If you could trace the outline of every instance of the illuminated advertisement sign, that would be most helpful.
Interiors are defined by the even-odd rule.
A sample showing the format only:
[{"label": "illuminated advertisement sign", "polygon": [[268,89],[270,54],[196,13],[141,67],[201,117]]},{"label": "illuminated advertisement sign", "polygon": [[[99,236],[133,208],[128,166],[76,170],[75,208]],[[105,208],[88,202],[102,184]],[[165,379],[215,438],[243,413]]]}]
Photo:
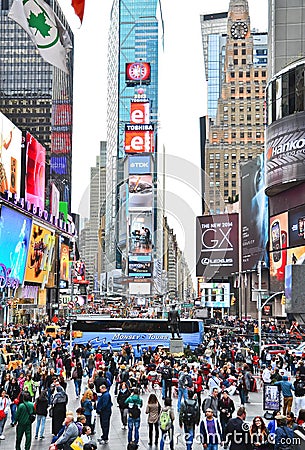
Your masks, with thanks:
[{"label": "illuminated advertisement sign", "polygon": [[230,283],[199,283],[200,296],[201,300],[201,306],[205,307],[218,308],[230,308]]},{"label": "illuminated advertisement sign", "polygon": [[31,282],[40,283],[44,286],[48,279],[49,272],[51,268],[54,255],[54,251],[55,239],[54,232],[35,223],[32,223],[32,228],[28,255],[25,276],[25,281]]},{"label": "illuminated advertisement sign", "polygon": [[233,273],[238,271],[238,214],[221,214],[215,215],[197,217],[196,226],[196,277],[204,277],[208,280],[216,276],[222,277],[231,275]]},{"label": "illuminated advertisement sign", "polygon": [[25,189],[25,199],[29,201],[44,210],[45,204],[45,166],[46,150],[31,134],[27,132],[26,135],[26,166]]},{"label": "illuminated advertisement sign", "polygon": [[56,103],[52,105],[52,127],[71,126],[72,124],[72,105],[67,103],[68,104],[62,104],[64,103],[56,104]]},{"label": "illuminated advertisement sign", "polygon": [[128,276],[133,277],[141,277],[150,278],[152,275],[152,265],[151,256],[146,256],[134,255],[129,257],[128,262]]},{"label": "illuminated advertisement sign", "polygon": [[270,244],[270,285],[271,289],[275,288],[279,288],[278,291],[282,290],[284,285],[285,273],[285,267],[287,263],[287,247],[289,246],[288,237],[288,213],[286,212],[270,218],[270,236],[269,240]]},{"label": "illuminated advertisement sign", "polygon": [[152,172],[151,156],[149,155],[129,155],[128,158],[128,171],[129,175],[137,175],[148,174]]},{"label": "illuminated advertisement sign", "polygon": [[137,125],[133,124],[125,124],[125,144],[124,148],[126,153],[144,153],[142,152],[153,153],[154,151],[154,124],[142,124]]},{"label": "illuminated advertisement sign", "polygon": [[288,231],[289,239],[289,246],[292,247],[296,246],[305,245],[305,205],[300,205],[302,206],[289,210],[288,214],[288,218],[289,232]]},{"label": "illuminated advertisement sign", "polygon": [[124,183],[120,186],[119,191],[119,208],[118,212],[119,234],[119,244],[125,244],[126,246],[127,232],[127,183]]},{"label": "illuminated advertisement sign", "polygon": [[81,260],[77,261],[75,261],[73,265],[74,267],[74,271],[73,282],[76,284],[89,284],[89,281],[86,280],[86,274],[85,263]]},{"label": "illuminated advertisement sign", "polygon": [[141,102],[136,102],[132,100],[131,99],[130,116],[130,123],[133,124],[148,124],[150,121],[150,103],[149,101]]},{"label": "illuminated advertisement sign", "polygon": [[128,86],[131,86],[139,84],[143,84],[145,85],[150,84],[151,78],[151,70],[150,63],[144,62],[133,62],[131,63],[126,63],[125,81]]},{"label": "illuminated advertisement sign", "polygon": [[303,112],[276,121],[267,128],[266,133],[266,194],[271,195],[281,192],[290,187],[294,184],[305,180],[304,161],[305,163],[305,113]]},{"label": "illuminated advertisement sign", "polygon": [[50,166],[51,174],[64,175],[66,175],[68,170],[68,161],[66,156],[51,156],[50,161]]},{"label": "illuminated advertisement sign", "polygon": [[52,215],[53,216],[57,218],[59,217],[59,207],[60,197],[60,193],[55,184],[51,182],[50,187],[50,211]]},{"label": "illuminated advertisement sign", "polygon": [[22,132],[5,116],[0,111],[0,192],[8,191],[19,196],[20,198],[21,163],[21,154]]},{"label": "illuminated advertisement sign", "polygon": [[60,247],[60,279],[65,281],[69,281],[69,246],[66,244],[62,243]]},{"label": "illuminated advertisement sign", "polygon": [[256,269],[258,261],[268,261],[267,253],[268,231],[268,199],[265,194],[264,171],[264,156],[260,155],[255,159],[250,160],[245,163],[241,163],[240,167],[241,173],[241,237],[242,259],[242,271]]},{"label": "illuminated advertisement sign", "polygon": [[138,210],[152,210],[153,196],[152,175],[131,175],[129,178],[129,184],[128,182],[129,190],[129,194],[128,207],[129,211]]},{"label": "illuminated advertisement sign", "polygon": [[17,279],[22,283],[24,279],[24,275],[26,264],[29,247],[32,222],[32,220],[24,215],[14,210],[2,205],[1,209],[0,224],[0,263],[4,264],[6,267],[11,269],[10,276]]},{"label": "illuminated advertisement sign", "polygon": [[130,213],[129,217],[130,223],[130,239],[129,252],[132,254],[144,254],[151,253],[152,249],[152,237],[151,233],[152,227],[152,213]]},{"label": "illuminated advertisement sign", "polygon": [[67,132],[52,132],[51,139],[52,154],[66,154],[71,153],[72,149],[71,136],[71,134]]}]

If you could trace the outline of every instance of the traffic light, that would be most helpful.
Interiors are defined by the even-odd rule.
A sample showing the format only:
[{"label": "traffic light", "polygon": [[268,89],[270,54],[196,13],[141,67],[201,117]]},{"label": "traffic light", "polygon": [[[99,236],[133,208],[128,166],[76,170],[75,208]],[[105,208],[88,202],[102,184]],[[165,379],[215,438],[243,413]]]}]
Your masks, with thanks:
[{"label": "traffic light", "polygon": [[286,304],[286,298],[284,294],[283,294],[281,298],[281,304],[284,305]]},{"label": "traffic light", "polygon": [[234,306],[236,302],[236,297],[233,295],[232,294],[231,301],[231,306]]}]

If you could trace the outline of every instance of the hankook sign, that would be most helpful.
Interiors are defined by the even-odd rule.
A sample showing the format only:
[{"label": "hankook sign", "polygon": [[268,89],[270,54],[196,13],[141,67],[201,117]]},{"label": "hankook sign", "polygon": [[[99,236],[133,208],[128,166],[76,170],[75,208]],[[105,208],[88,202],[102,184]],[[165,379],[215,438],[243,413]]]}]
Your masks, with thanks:
[{"label": "hankook sign", "polygon": [[267,128],[266,135],[266,194],[272,196],[289,188],[294,184],[305,181],[305,113],[301,112],[282,119],[275,122]]}]

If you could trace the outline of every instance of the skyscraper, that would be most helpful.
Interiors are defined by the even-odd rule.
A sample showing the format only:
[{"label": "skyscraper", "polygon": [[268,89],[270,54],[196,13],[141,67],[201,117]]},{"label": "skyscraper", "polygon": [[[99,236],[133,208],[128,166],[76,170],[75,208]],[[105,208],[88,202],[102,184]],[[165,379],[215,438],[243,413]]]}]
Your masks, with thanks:
[{"label": "skyscraper", "polygon": [[[130,103],[137,93],[138,87],[143,87],[145,91],[144,97],[149,100],[150,104],[149,122],[155,126],[155,142],[157,133],[158,103],[158,55],[159,41],[162,36],[162,21],[159,12],[161,7],[160,0],[114,0],[111,13],[111,20],[109,34],[108,61],[108,89],[107,112],[107,172],[106,195],[106,270],[110,271],[122,267],[122,249],[118,245],[118,230],[119,224],[118,213],[119,207],[117,199],[120,187],[124,180],[124,139],[125,125],[130,123]],[[143,86],[139,82],[136,86],[126,83],[126,64],[135,62],[150,64],[150,84]],[[155,221],[154,229],[158,228]]]},{"label": "skyscraper", "polygon": [[221,89],[214,121],[211,121],[208,133],[208,140],[205,151],[205,165],[207,175],[205,181],[205,197],[206,211],[213,214],[223,212],[226,208],[226,203],[235,202],[239,189],[239,170],[238,161],[252,158],[264,151],[264,95],[267,75],[266,64],[266,42],[263,34],[254,46],[254,36],[250,28],[250,22],[248,0],[230,0],[227,25],[227,35],[225,39],[225,47],[221,48],[218,36],[211,36],[211,44],[218,44],[218,50],[221,57],[218,61],[223,61],[222,65],[218,63],[216,70],[215,77],[220,76],[219,67],[223,77],[220,85]]},{"label": "skyscraper", "polygon": [[[55,184],[61,195],[60,200],[68,203],[70,209],[71,199],[71,169],[72,147],[72,102],[73,80],[73,51],[70,52],[68,61],[69,75],[47,63],[42,59],[28,35],[21,27],[7,17],[10,8],[13,0],[0,0],[0,63],[1,67],[0,90],[0,110],[18,127],[24,131],[29,130],[47,150],[47,190],[51,182]],[[58,4],[57,0],[46,0],[52,7],[57,15],[68,31],[72,41],[72,33]]]}]

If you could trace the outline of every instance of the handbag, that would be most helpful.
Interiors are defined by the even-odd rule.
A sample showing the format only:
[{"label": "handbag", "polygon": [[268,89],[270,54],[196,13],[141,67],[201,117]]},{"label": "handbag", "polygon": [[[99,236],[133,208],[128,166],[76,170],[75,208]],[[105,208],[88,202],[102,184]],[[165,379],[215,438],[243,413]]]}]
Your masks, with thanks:
[{"label": "handbag", "polygon": [[29,415],[29,420],[31,424],[35,421],[36,417],[36,415],[33,411],[33,413],[30,413],[28,408],[26,404],[24,402],[24,405]]},{"label": "handbag", "polygon": [[0,409],[0,421],[2,421],[6,416],[6,415],[3,409]]},{"label": "handbag", "polygon": [[83,450],[84,443],[83,442],[83,441],[79,435],[70,445],[70,447],[74,450]]}]

